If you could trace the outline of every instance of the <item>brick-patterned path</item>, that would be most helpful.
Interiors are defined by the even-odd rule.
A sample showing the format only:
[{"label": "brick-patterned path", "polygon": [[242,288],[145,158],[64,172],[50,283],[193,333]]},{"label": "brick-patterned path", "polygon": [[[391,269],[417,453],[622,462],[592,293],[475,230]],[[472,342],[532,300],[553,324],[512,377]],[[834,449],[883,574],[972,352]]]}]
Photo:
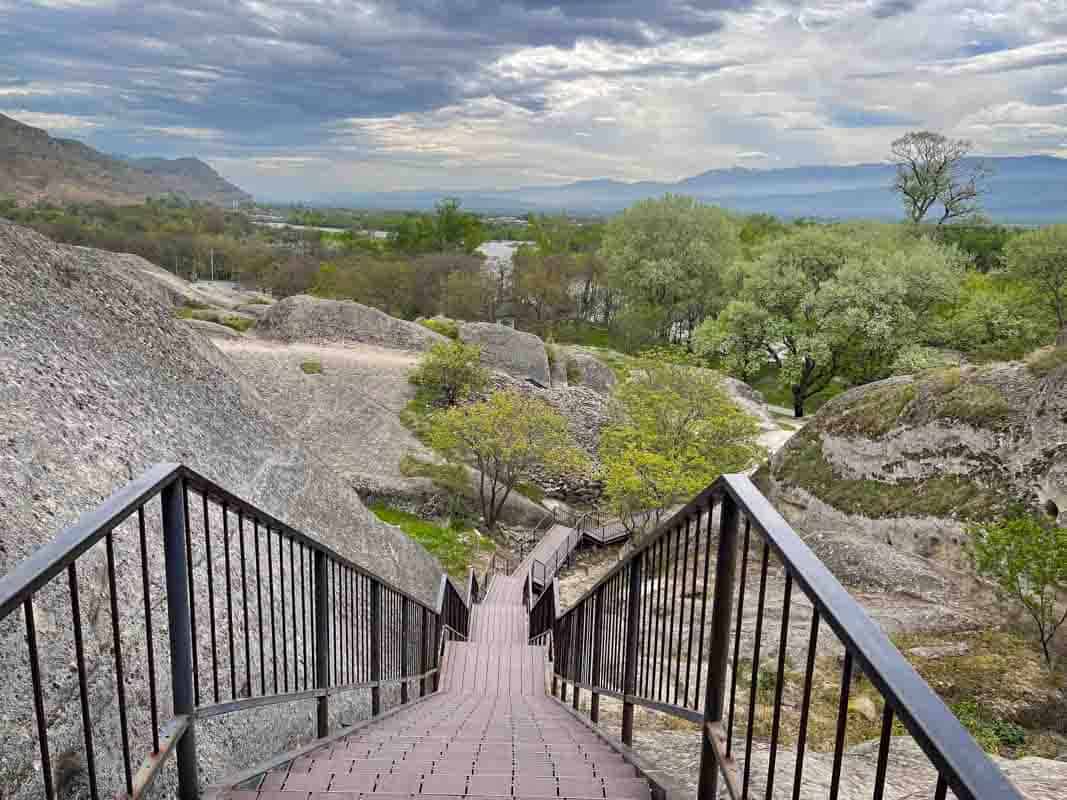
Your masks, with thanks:
[{"label": "brick-patterned path", "polygon": [[[361,729],[264,776],[258,790],[227,790],[218,795],[219,800],[345,800],[423,797],[450,798],[573,798],[577,800],[649,800],[649,785],[636,770],[546,692],[545,648],[527,646],[527,614],[522,602],[523,578],[536,549],[513,577],[497,576],[483,602],[474,611],[470,642],[448,644],[438,694]],[[542,549],[551,552],[552,542],[545,542]]]}]

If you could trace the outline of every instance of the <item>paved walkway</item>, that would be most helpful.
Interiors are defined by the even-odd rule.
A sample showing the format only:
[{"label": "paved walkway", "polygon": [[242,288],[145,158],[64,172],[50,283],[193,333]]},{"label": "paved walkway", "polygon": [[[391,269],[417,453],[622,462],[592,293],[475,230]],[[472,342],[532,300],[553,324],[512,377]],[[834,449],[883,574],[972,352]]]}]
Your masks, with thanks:
[{"label": "paved walkway", "polygon": [[[441,798],[572,798],[576,800],[649,800],[649,785],[631,766],[546,692],[546,660],[544,648],[527,646],[528,619],[522,598],[525,571],[538,552],[540,545],[513,576],[496,576],[483,602],[474,609],[470,643],[448,643],[439,693],[337,741],[266,776],[257,790],[224,791],[219,800],[357,800],[362,797],[383,798],[434,797]],[[551,551],[557,543],[547,542],[543,550]]]}]

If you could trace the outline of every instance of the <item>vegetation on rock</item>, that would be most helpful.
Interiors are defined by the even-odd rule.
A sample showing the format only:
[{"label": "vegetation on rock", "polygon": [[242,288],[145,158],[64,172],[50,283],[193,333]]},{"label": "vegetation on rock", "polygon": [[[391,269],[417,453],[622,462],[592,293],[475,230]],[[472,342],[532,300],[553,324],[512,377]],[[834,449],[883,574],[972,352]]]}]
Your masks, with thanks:
[{"label": "vegetation on rock", "polygon": [[439,560],[448,573],[457,579],[466,579],[469,567],[473,565],[480,552],[491,552],[494,548],[492,541],[474,529],[462,529],[434,524],[415,515],[377,502],[369,507],[382,521],[399,527],[406,534],[424,547]]},{"label": "vegetation on rock", "polygon": [[477,403],[451,407],[432,414],[429,424],[429,440],[433,447],[454,460],[471,464],[480,472],[478,495],[482,515],[489,529],[494,529],[505,502],[517,485],[528,480],[534,468],[560,474],[580,472],[586,468],[586,458],[575,445],[564,418],[545,403],[512,391],[500,391]]},{"label": "vegetation on rock", "polygon": [[599,452],[608,507],[635,534],[654,527],[671,507],[692,497],[721,474],[748,468],[760,452],[756,439],[759,425],[732,402],[715,373],[667,364],[647,363],[642,370],[615,388],[616,421],[602,432]]},{"label": "vegetation on rock", "polygon": [[1051,670],[1055,662],[1052,644],[1060,628],[1067,620],[1067,610],[1061,611],[1059,600],[1067,591],[1067,528],[1058,527],[1045,520],[1032,517],[1021,516],[973,525],[969,530],[971,536],[970,551],[976,571],[981,575],[992,580],[1001,594],[1024,609],[1037,628],[1039,643],[1046,663]]},{"label": "vegetation on rock", "polygon": [[488,372],[480,364],[481,347],[455,342],[434,344],[423,356],[418,366],[410,376],[410,381],[428,394],[432,401],[450,407],[484,390],[488,382]]}]

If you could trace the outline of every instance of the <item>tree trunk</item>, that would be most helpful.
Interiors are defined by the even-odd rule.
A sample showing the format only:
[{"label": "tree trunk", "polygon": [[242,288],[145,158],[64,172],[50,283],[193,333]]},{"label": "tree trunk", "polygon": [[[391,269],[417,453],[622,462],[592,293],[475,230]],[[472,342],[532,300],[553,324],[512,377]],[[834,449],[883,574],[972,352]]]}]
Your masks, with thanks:
[{"label": "tree trunk", "polygon": [[1056,346],[1067,346],[1067,326],[1061,328],[1056,339]]},{"label": "tree trunk", "polygon": [[797,387],[793,387],[793,394],[794,417],[799,419],[804,417],[804,405],[805,399],[802,392]]}]

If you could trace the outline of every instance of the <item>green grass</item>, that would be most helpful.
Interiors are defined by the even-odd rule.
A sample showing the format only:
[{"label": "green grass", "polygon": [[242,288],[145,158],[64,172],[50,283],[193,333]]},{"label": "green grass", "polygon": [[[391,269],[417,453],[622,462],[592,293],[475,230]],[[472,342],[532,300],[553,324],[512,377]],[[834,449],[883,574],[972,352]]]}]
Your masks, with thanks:
[{"label": "green grass", "polygon": [[491,552],[494,548],[492,541],[475,530],[456,530],[426,521],[412,514],[392,508],[384,504],[377,503],[370,506],[371,510],[383,521],[400,527],[403,532],[423,546],[439,560],[449,574],[457,578],[465,578],[470,567],[480,552]]},{"label": "green grass", "polygon": [[1036,351],[1026,358],[1026,363],[1030,372],[1038,377],[1043,377],[1067,364],[1067,347],[1063,346],[1047,348]]},{"label": "green grass", "polygon": [[200,304],[188,304],[175,310],[175,316],[180,319],[192,319],[207,321],[226,326],[240,333],[245,332],[255,324],[255,320],[240,316],[228,314],[223,311],[207,307]]},{"label": "green grass", "polygon": [[255,325],[255,320],[236,316],[223,315],[218,318],[219,323],[236,331],[242,333],[246,331]]},{"label": "green grass", "polygon": [[915,479],[899,480],[894,482],[847,478],[838,475],[823,453],[820,435],[809,427],[797,433],[784,454],[776,475],[776,479],[802,488],[835,508],[847,513],[873,518],[887,518],[907,516],[955,517],[962,520],[980,521],[1005,513],[1017,504],[1017,498],[959,475],[940,475],[921,480]]},{"label": "green grass", "polygon": [[826,431],[842,435],[854,435],[876,438],[884,435],[894,428],[901,415],[916,396],[916,387],[910,383],[878,387],[868,391],[854,404],[846,410],[826,421]]},{"label": "green grass", "polygon": [[542,503],[545,497],[545,493],[540,487],[535,484],[527,482],[520,482],[513,487],[515,491],[538,504]]},{"label": "green grass", "polygon": [[598,326],[583,322],[569,321],[560,323],[552,330],[556,342],[563,344],[570,344],[607,349],[617,348],[618,344],[610,329],[605,326]]},{"label": "green grass", "polygon": [[992,427],[1010,415],[1012,410],[1010,403],[998,389],[991,385],[978,383],[966,383],[946,394],[938,409],[938,416],[962,421],[978,427]]},{"label": "green grass", "polygon": [[269,305],[273,304],[273,301],[269,299],[261,297],[256,297],[249,300],[247,304],[250,305]]},{"label": "green grass", "polygon": [[427,318],[421,318],[416,320],[417,323],[428,329],[453,340],[459,340],[459,328],[458,323],[454,320],[449,319]]},{"label": "green grass", "polygon": [[301,371],[307,374],[321,374],[323,371],[321,362],[316,360],[309,360],[301,362],[300,367]]}]

